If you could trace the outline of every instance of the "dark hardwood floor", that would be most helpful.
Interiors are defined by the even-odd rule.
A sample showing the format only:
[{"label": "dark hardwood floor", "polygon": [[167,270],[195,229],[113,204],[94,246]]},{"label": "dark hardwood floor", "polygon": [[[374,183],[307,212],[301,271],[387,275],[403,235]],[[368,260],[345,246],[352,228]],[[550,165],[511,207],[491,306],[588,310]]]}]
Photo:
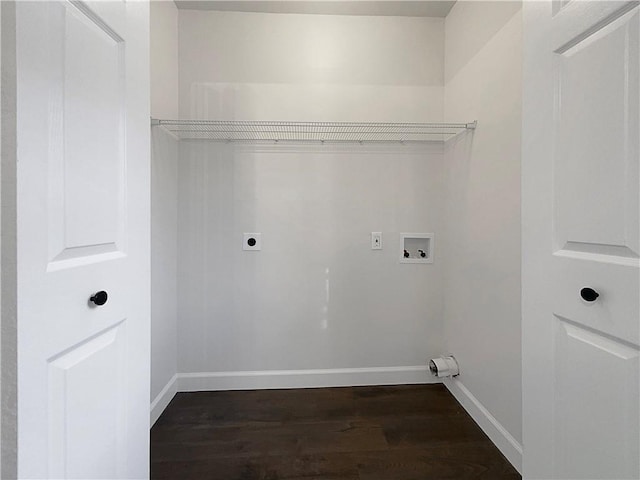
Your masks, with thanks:
[{"label": "dark hardwood floor", "polygon": [[408,386],[178,393],[151,430],[151,479],[254,480],[333,480],[520,479],[519,475],[446,389],[441,384]]}]

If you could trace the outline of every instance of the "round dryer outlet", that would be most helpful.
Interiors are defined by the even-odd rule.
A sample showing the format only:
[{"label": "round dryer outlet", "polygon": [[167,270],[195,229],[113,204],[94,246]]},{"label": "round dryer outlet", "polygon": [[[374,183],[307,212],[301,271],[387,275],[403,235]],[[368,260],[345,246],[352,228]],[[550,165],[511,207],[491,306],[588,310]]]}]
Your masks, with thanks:
[{"label": "round dryer outlet", "polygon": [[243,250],[250,250],[256,251],[261,250],[261,233],[243,233]]}]

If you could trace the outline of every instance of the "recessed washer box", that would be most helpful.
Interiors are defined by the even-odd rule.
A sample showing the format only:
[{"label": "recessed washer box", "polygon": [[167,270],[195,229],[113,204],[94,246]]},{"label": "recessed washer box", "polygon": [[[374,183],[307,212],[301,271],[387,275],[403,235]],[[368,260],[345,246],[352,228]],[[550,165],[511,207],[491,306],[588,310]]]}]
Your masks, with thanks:
[{"label": "recessed washer box", "polygon": [[434,259],[434,233],[400,233],[400,263],[422,263],[426,264],[433,263]]},{"label": "recessed washer box", "polygon": [[261,250],[261,233],[243,233],[243,250],[252,251],[257,251]]}]

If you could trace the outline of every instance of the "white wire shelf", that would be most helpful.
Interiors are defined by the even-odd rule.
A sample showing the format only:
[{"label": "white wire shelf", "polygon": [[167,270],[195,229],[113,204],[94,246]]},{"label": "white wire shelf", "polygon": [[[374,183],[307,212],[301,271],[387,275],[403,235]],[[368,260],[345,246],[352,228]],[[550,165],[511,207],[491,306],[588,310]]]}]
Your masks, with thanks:
[{"label": "white wire shelf", "polygon": [[477,122],[467,123],[363,123],[341,122],[290,122],[244,121],[192,120],[164,120],[152,119],[152,125],[161,126],[172,133],[180,139],[198,139],[225,142],[299,142],[307,143],[378,142],[432,142],[445,141],[462,132],[475,129]]}]

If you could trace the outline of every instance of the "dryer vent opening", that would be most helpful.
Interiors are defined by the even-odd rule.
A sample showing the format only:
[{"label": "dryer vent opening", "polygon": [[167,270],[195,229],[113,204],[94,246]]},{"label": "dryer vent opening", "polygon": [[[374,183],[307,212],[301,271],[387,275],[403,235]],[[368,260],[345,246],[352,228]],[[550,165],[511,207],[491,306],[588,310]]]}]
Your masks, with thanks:
[{"label": "dryer vent opening", "polygon": [[451,377],[459,375],[459,366],[456,360],[453,356],[442,356],[437,358],[431,359],[429,362],[429,368],[432,374],[437,377]]}]

